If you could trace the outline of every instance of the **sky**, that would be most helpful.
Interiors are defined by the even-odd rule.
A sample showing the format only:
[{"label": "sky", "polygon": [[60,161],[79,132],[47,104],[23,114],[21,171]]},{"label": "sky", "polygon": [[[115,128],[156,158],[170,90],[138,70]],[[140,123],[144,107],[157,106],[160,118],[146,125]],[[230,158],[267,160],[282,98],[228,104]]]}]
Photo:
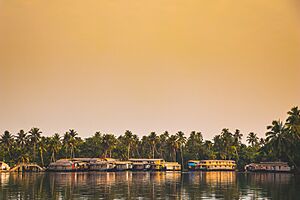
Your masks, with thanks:
[{"label": "sky", "polygon": [[140,136],[148,134],[153,131],[159,134],[166,130],[172,134],[183,130],[187,135],[194,130],[202,132],[205,139],[210,139],[224,128],[228,128],[234,131],[237,127],[245,135],[252,131],[263,137],[267,126],[274,120],[280,119],[285,120],[287,111],[294,106],[300,106],[300,7],[296,0],[158,0],[147,1],[143,0],[53,0],[49,1],[31,0],[0,0],[0,135],[6,130],[16,134],[20,129],[28,130],[32,127],[39,127],[46,136],[56,133],[64,134],[70,128],[76,129],[80,136],[89,137],[97,131],[119,135],[128,129]]}]

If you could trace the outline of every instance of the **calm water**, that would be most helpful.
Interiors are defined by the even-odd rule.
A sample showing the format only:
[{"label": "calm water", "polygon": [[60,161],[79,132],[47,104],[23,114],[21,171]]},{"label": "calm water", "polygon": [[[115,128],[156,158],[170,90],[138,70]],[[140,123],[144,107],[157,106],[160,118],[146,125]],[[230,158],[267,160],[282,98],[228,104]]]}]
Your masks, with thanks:
[{"label": "calm water", "polygon": [[189,172],[185,173],[173,172],[107,172],[85,172],[80,173],[28,173],[24,174],[12,173],[0,173],[0,199],[272,199],[276,200],[289,199],[300,199],[300,177],[289,174],[268,174],[258,173],[248,174],[232,172]]}]

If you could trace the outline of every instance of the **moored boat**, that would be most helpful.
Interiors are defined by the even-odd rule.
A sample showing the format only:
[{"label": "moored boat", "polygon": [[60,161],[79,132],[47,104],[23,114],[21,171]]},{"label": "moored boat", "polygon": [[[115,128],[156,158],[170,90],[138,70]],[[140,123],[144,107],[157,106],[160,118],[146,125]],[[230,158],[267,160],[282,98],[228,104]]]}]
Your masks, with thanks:
[{"label": "moored boat", "polygon": [[188,170],[193,171],[194,169],[195,171],[197,166],[200,162],[200,160],[189,160],[187,164],[188,168]]},{"label": "moored boat", "polygon": [[213,171],[232,171],[236,170],[236,164],[234,160],[202,160],[196,165],[195,170]]},{"label": "moored boat", "polygon": [[115,169],[116,165],[115,163],[117,160],[110,158],[106,158],[102,159],[98,159],[94,160],[89,163],[89,170],[94,171],[113,171]]},{"label": "moored boat", "polygon": [[181,171],[181,165],[177,162],[165,162],[164,165],[164,170],[169,171]]},{"label": "moored boat", "polygon": [[10,169],[9,165],[2,161],[0,161],[0,172],[6,172],[10,170]]},{"label": "moored boat", "polygon": [[115,162],[115,166],[114,170],[117,171],[127,171],[132,169],[132,162],[126,161],[117,161]]},{"label": "moored boat", "polygon": [[154,165],[159,165],[155,167],[158,169],[163,168],[164,159],[156,159],[138,158],[132,158],[128,160],[131,162],[132,162],[132,170],[135,171],[147,171],[152,169],[155,168]]},{"label": "moored boat", "polygon": [[88,163],[86,161],[82,161],[74,159],[75,160],[67,159],[61,159],[54,162],[50,163],[47,169],[49,171],[84,171],[88,170]]},{"label": "moored boat", "polygon": [[291,172],[292,169],[291,168],[288,164],[287,162],[262,162],[258,163],[252,163],[245,166],[245,171],[256,172]]}]

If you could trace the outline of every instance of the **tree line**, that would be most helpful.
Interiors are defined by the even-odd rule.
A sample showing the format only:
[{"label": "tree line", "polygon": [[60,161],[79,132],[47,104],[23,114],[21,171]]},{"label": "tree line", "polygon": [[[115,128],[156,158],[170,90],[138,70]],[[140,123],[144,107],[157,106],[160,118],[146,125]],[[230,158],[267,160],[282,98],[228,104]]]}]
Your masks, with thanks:
[{"label": "tree line", "polygon": [[211,140],[204,140],[203,136],[201,132],[193,131],[187,136],[181,131],[171,135],[168,131],[159,134],[152,132],[140,138],[135,134],[128,130],[117,138],[114,134],[108,134],[97,132],[92,136],[82,139],[74,129],[70,129],[62,136],[57,133],[51,136],[43,136],[42,131],[38,128],[32,128],[28,132],[21,130],[15,134],[5,131],[0,138],[0,159],[11,165],[22,162],[35,162],[42,166],[47,166],[49,163],[61,158],[86,157],[110,157],[125,160],[132,158],[162,158],[168,161],[176,161],[185,165],[188,160],[193,159],[197,160],[206,159],[232,159],[236,161],[239,169],[243,169],[244,165],[252,162],[269,161],[287,161],[297,169],[300,164],[300,111],[298,107],[293,107],[288,113],[286,121],[275,120],[268,126],[265,134],[266,138],[258,138],[257,134],[251,132],[246,135],[247,145],[242,142],[243,134],[237,129],[233,131],[225,128]]}]

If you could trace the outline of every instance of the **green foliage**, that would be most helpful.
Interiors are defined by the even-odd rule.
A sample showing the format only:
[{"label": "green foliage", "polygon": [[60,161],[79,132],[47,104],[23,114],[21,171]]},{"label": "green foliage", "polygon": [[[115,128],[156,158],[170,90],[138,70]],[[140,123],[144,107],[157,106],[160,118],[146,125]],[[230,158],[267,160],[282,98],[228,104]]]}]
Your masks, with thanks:
[{"label": "green foliage", "polygon": [[0,159],[12,165],[19,162],[35,162],[46,167],[49,163],[61,158],[84,157],[111,157],[126,160],[130,158],[162,158],[168,161],[176,161],[180,163],[184,166],[188,160],[193,159],[199,160],[204,159],[231,159],[236,160],[239,169],[243,169],[244,165],[252,162],[267,161],[286,161],[297,168],[300,166],[300,112],[298,107],[294,107],[287,113],[288,116],[285,122],[278,120],[273,121],[271,125],[267,126],[266,139],[257,137],[256,133],[250,132],[246,137],[247,145],[242,143],[243,134],[237,129],[233,132],[226,128],[222,129],[220,134],[214,136],[213,141],[204,140],[201,132],[192,131],[188,138],[181,130],[175,134],[170,134],[166,131],[161,134],[157,134],[153,132],[140,138],[135,134],[128,130],[117,138],[112,134],[104,134],[97,132],[92,136],[84,139],[80,138],[77,132],[73,129],[68,130],[62,137],[57,133],[52,136],[42,136],[42,132],[37,128],[33,128],[26,132],[23,129],[14,135],[6,130],[0,137]]}]

